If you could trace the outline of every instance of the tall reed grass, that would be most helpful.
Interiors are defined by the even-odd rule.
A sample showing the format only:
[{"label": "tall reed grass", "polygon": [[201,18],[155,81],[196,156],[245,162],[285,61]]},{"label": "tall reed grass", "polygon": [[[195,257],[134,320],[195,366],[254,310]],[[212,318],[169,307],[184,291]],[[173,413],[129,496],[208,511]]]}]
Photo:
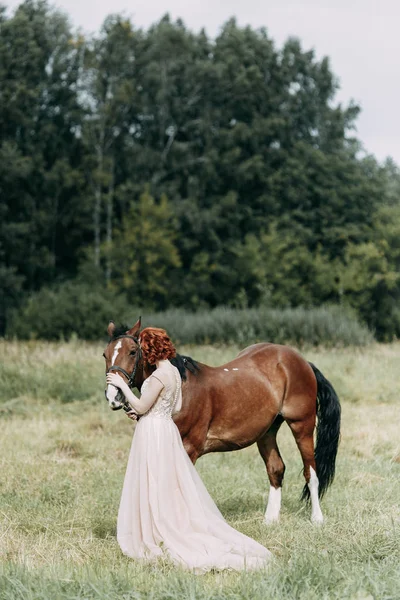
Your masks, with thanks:
[{"label": "tall reed grass", "polygon": [[143,324],[165,327],[176,342],[182,344],[232,344],[245,345],[261,341],[290,344],[300,346],[308,345],[341,346],[365,345],[373,340],[373,334],[357,318],[355,314],[338,306],[329,306],[314,308],[273,309],[265,307],[238,309],[223,307],[195,312],[179,309],[173,309],[157,313],[129,306],[123,298],[104,293],[100,294],[86,286],[69,284],[60,290],[43,290],[35,296],[20,310],[11,315],[7,329],[7,338],[58,340],[67,340],[74,337],[91,341],[101,340],[104,336],[108,321],[112,319],[117,322],[133,324],[141,313],[144,317]]},{"label": "tall reed grass", "polygon": [[354,315],[337,306],[308,309],[298,308],[281,310],[266,308],[236,309],[220,307],[213,310],[191,313],[176,309],[160,313],[145,315],[143,324],[164,327],[175,341],[184,344],[221,344],[232,343],[244,345],[262,341],[300,346],[308,345],[317,346],[321,345],[329,347],[340,346],[363,346],[373,341],[373,336],[366,326],[362,325]]}]

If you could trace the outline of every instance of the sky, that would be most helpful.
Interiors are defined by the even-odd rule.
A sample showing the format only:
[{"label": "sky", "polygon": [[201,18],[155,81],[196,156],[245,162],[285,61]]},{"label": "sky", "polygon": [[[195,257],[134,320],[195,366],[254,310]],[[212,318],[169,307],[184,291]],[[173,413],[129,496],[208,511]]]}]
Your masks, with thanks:
[{"label": "sky", "polygon": [[[400,120],[399,116],[400,90],[400,37],[399,33],[400,11],[400,0],[184,0],[142,0],[138,2],[123,0],[56,0],[53,4],[69,15],[74,26],[86,32],[97,32],[105,17],[112,13],[122,13],[130,17],[136,27],[147,28],[168,12],[174,19],[180,17],[190,29],[197,31],[204,27],[211,37],[215,37],[223,23],[234,15],[239,25],[250,25],[255,28],[266,27],[269,35],[279,48],[290,35],[301,39],[303,50],[314,48],[317,57],[329,56],[334,74],[339,78],[340,89],[336,97],[337,101],[346,104],[352,99],[361,106],[362,112],[357,121],[357,136],[362,142],[368,153],[373,153],[381,162],[389,155],[400,165]],[[19,0],[1,0],[11,10],[20,4]]]}]

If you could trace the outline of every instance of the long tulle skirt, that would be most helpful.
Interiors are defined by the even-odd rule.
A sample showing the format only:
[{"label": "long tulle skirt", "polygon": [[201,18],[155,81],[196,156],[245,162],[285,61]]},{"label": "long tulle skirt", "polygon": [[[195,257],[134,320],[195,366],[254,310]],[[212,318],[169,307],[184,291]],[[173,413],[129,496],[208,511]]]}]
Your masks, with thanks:
[{"label": "long tulle skirt", "polygon": [[231,527],[225,520],[210,496],[185,450],[178,430],[172,419],[148,415],[141,418],[137,424],[130,452],[118,515],[117,538],[123,553],[133,558],[151,561],[166,554],[175,563],[199,573],[214,569],[252,569],[265,567],[272,555],[265,547]]}]

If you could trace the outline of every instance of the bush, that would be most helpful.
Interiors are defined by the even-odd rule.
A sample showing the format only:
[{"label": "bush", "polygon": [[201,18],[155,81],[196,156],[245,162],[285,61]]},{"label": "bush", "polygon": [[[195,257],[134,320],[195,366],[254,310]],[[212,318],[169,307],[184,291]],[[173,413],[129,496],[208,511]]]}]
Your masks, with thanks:
[{"label": "bush", "polygon": [[190,313],[176,309],[146,316],[144,324],[165,327],[174,341],[181,344],[232,343],[243,345],[263,341],[300,346],[305,345],[343,346],[350,345],[364,345],[373,341],[373,336],[366,326],[362,325],[353,313],[337,306],[308,309],[299,308],[278,310],[267,308],[235,309],[220,307],[213,310]]},{"label": "bush", "polygon": [[44,288],[31,296],[21,309],[12,311],[7,324],[6,334],[8,338],[56,340],[69,339],[73,336],[88,340],[98,340],[105,336],[107,323],[116,315],[123,315],[125,319],[132,320],[131,313],[136,314],[135,310],[131,311],[125,298],[110,291],[87,283],[75,282],[67,282],[54,288]]},{"label": "bush", "polygon": [[49,340],[68,339],[75,336],[87,340],[99,340],[105,337],[106,326],[110,319],[132,325],[140,314],[144,314],[143,325],[159,326],[166,329],[177,344],[235,343],[241,346],[259,341],[268,341],[276,343],[287,343],[299,346],[306,344],[331,346],[362,345],[373,341],[372,333],[356,319],[356,315],[337,306],[308,309],[299,308],[282,310],[266,308],[237,309],[220,307],[212,310],[202,310],[195,313],[180,309],[172,309],[159,313],[146,313],[129,305],[125,298],[105,289],[78,282],[68,282],[53,289],[43,289],[31,297],[21,310],[12,314],[7,329],[7,336],[25,339],[45,339]]}]

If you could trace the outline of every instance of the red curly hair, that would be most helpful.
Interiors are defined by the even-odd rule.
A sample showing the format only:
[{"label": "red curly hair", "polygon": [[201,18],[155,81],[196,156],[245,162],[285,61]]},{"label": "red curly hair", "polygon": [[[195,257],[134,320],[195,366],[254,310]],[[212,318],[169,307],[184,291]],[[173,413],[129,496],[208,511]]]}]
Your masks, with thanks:
[{"label": "red curly hair", "polygon": [[176,356],[176,350],[165,330],[160,328],[148,327],[143,329],[139,336],[140,344],[144,360],[151,364],[155,364],[159,360],[172,358]]}]

